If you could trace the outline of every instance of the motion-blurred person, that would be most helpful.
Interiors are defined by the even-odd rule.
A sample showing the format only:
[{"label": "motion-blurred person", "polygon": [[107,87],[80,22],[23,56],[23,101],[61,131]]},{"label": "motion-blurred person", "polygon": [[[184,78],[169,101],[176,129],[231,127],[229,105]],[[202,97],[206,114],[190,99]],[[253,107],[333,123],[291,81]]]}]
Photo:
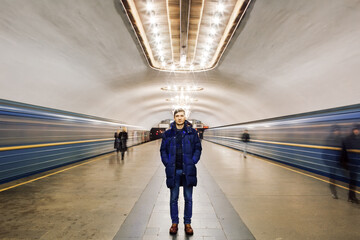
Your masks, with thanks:
[{"label": "motion-blurred person", "polygon": [[[322,158],[326,166],[328,166],[329,170],[329,179],[330,183],[329,185],[332,197],[335,199],[338,199],[337,192],[335,184],[336,184],[335,176],[337,169],[341,168],[340,167],[340,164],[341,152],[336,150],[332,151],[329,155],[329,150],[325,149],[327,150],[323,150]],[[342,140],[340,128],[338,125],[332,125],[330,133],[326,139],[326,145],[332,147],[341,148],[342,144]]]},{"label": "motion-blurred person", "polygon": [[185,233],[188,235],[193,235],[193,230],[191,226],[192,208],[192,199],[193,187],[197,185],[196,167],[195,165],[200,159],[202,148],[197,132],[185,118],[185,111],[182,109],[178,109],[174,111],[174,121],[170,126],[171,128],[164,133],[162,137],[162,141],[160,150],[162,162],[166,168],[166,183],[168,188],[170,188],[170,213],[172,221],[172,225],[169,231],[171,235],[177,234],[179,221],[178,212],[178,207],[179,189],[182,185],[185,203],[184,212],[184,217]]},{"label": "motion-blurred person", "polygon": [[203,139],[203,136],[204,130],[200,130],[199,133],[199,138],[202,139]]},{"label": "motion-blurred person", "polygon": [[116,152],[119,153],[120,149],[120,141],[119,136],[120,130],[118,130],[118,131],[114,133],[114,149],[116,149]]},{"label": "motion-blurred person", "polygon": [[119,146],[119,150],[121,153],[121,157],[122,161],[124,159],[125,151],[127,151],[127,143],[128,135],[126,127],[123,127],[121,132],[118,134],[118,138],[120,142]]},{"label": "motion-blurred person", "polygon": [[356,157],[359,156],[358,150],[359,152],[360,148],[360,136],[359,125],[355,125],[352,130],[352,133],[344,139],[342,146],[342,164],[345,169],[348,170],[349,174],[349,190],[348,201],[354,203],[359,204],[359,200],[356,197],[356,188],[357,172],[359,169],[358,163],[356,161]]},{"label": "motion-blurred person", "polygon": [[241,137],[241,139],[244,143],[244,154],[243,152],[244,158],[248,157],[246,156],[247,154],[247,146],[249,141],[250,143],[250,133],[249,135],[248,130],[245,129]]}]

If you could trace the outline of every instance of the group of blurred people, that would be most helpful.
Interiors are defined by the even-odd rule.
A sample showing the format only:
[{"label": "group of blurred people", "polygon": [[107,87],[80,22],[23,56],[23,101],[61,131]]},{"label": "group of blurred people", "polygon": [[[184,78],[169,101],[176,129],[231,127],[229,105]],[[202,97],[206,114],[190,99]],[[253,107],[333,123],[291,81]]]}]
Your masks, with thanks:
[{"label": "group of blurred people", "polygon": [[349,184],[348,201],[354,203],[359,204],[359,200],[356,196],[356,189],[357,173],[359,169],[357,157],[360,152],[360,125],[354,125],[350,134],[344,138],[342,136],[340,126],[334,125],[331,129],[330,133],[326,140],[326,145],[333,147],[335,151],[331,154],[329,154],[328,150],[324,150],[323,159],[329,169],[330,186],[330,190],[333,198],[337,199],[338,197],[336,189],[336,172],[339,168],[344,172],[344,176],[348,177]]}]

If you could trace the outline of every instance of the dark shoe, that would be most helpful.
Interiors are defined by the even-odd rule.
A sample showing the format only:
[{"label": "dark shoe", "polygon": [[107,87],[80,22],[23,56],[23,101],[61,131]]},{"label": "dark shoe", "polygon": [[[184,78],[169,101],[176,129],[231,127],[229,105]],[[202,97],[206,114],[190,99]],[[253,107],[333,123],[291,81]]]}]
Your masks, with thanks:
[{"label": "dark shoe", "polygon": [[355,203],[356,204],[360,204],[359,198],[358,200],[356,197],[351,197],[353,198],[348,198],[348,202]]},{"label": "dark shoe", "polygon": [[194,233],[192,228],[190,224],[185,224],[185,231],[186,235],[193,235],[193,233]]},{"label": "dark shoe", "polygon": [[178,231],[178,224],[175,223],[174,222],[170,228],[169,233],[172,235],[176,235]]}]

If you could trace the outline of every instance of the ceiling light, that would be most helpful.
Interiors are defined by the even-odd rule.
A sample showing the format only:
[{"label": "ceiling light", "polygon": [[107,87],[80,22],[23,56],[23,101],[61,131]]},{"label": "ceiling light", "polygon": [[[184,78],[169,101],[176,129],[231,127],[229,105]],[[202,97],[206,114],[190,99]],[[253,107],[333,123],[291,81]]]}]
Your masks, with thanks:
[{"label": "ceiling light", "polygon": [[208,38],[207,36],[206,42],[209,44],[211,44],[214,40],[210,35]]},{"label": "ceiling light", "polygon": [[[178,5],[170,1],[140,0],[120,0],[122,5],[132,26],[145,57],[150,67],[162,71],[176,71],[180,72],[197,71],[204,71],[212,69],[217,66],[225,50],[250,4],[251,0],[241,0],[237,1],[233,0],[207,1],[178,1]],[[209,52],[208,60],[202,61],[203,51]],[[161,58],[169,60],[165,67]],[[203,47],[206,41],[209,46]],[[162,43],[161,48],[157,43]],[[161,54],[157,53],[162,50]],[[212,36],[215,38],[208,38]]]},{"label": "ceiling light", "polygon": [[146,5],[146,9],[149,13],[150,12],[154,9],[153,3],[149,1],[148,1]]},{"label": "ceiling light", "polygon": [[156,36],[155,38],[155,42],[160,43],[161,41],[161,40],[160,36]]},{"label": "ceiling light", "polygon": [[166,91],[179,91],[177,90],[183,89],[185,91],[191,92],[196,91],[200,91],[204,90],[204,88],[195,86],[196,85],[193,85],[189,86],[172,86],[162,87],[161,90]]},{"label": "ceiling light", "polygon": [[186,98],[180,99],[179,96],[175,96],[177,97],[167,98],[166,101],[177,102],[178,105],[182,103],[178,102],[182,100],[186,103],[196,102],[199,100],[190,97],[188,96],[184,97]]},{"label": "ceiling light", "polygon": [[157,34],[159,33],[159,29],[156,27],[154,27],[153,30],[154,33]]},{"label": "ceiling light", "polygon": [[214,16],[213,19],[213,24],[218,25],[220,24],[221,20],[219,16]]},{"label": "ceiling light", "polygon": [[156,19],[155,16],[151,15],[153,16],[150,16],[150,20],[149,18],[150,24],[154,25],[156,23]]},{"label": "ceiling light", "polygon": [[209,33],[211,34],[209,35],[215,35],[217,31],[216,31],[215,27],[213,27],[211,28]]},{"label": "ceiling light", "polygon": [[180,66],[184,67],[186,63],[186,55],[182,55],[184,56],[181,56],[180,62]]},{"label": "ceiling light", "polygon": [[163,47],[161,43],[158,43],[156,46],[159,51],[161,51],[162,47]]},{"label": "ceiling light", "polygon": [[216,10],[220,13],[223,13],[225,10],[225,5],[221,2],[219,2]]}]

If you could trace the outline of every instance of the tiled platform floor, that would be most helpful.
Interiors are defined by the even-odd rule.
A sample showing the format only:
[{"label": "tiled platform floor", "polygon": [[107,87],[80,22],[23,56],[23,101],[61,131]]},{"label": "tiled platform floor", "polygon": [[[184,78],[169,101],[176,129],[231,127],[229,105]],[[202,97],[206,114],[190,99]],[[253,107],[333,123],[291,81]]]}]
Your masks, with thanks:
[{"label": "tiled platform floor", "polygon": [[133,209],[119,230],[114,239],[119,240],[141,239],[146,240],[182,239],[205,240],[213,239],[220,240],[250,240],[255,239],[236,212],[221,190],[216,183],[208,173],[205,167],[199,162],[199,175],[201,180],[196,188],[194,188],[193,201],[193,213],[192,224],[194,231],[194,236],[186,236],[182,222],[184,209],[184,201],[182,195],[182,189],[180,190],[179,205],[179,215],[180,221],[178,234],[175,236],[169,236],[169,228],[171,224],[169,210],[169,201],[170,195],[169,190],[166,186],[164,171],[162,165],[160,167],[135,205]]}]

